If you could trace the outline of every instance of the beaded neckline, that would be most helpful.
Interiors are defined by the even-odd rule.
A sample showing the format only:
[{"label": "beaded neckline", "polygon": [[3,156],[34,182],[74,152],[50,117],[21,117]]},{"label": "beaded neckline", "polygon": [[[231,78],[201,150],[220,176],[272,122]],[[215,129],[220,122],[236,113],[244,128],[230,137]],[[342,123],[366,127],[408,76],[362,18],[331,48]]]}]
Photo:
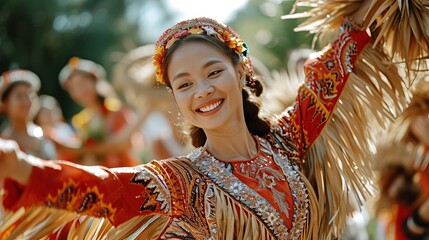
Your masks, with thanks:
[{"label": "beaded neckline", "polygon": [[259,137],[255,137],[258,143],[258,157],[261,152],[271,155],[275,164],[281,168],[290,188],[293,199],[293,206],[292,228],[288,229],[284,221],[277,210],[265,199],[252,189],[238,179],[233,173],[232,164],[218,160],[203,148],[197,148],[187,156],[196,166],[199,169],[218,186],[248,209],[257,215],[271,232],[279,239],[294,239],[299,238],[303,230],[307,220],[308,208],[308,198],[304,184],[303,184],[297,171],[290,163],[286,156],[278,152],[274,152],[269,142]]}]

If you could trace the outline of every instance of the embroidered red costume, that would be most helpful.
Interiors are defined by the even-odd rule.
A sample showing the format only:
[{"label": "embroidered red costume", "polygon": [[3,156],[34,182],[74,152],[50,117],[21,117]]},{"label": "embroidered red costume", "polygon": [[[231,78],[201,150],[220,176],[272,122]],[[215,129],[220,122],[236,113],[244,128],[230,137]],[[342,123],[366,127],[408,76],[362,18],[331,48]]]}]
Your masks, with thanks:
[{"label": "embroidered red costume", "polygon": [[[374,44],[365,31],[356,29],[346,21],[341,27],[342,33],[321,56],[307,62],[305,69],[306,81],[300,87],[294,104],[281,115],[267,137],[254,137],[258,145],[258,154],[251,160],[230,163],[219,161],[202,148],[196,149],[186,157],[163,160],[132,168],[109,169],[100,167],[84,167],[63,162],[47,162],[35,164],[28,186],[22,186],[10,180],[5,183],[7,193],[4,204],[8,213],[0,225],[0,237],[14,239],[20,236],[39,238],[61,230],[61,226],[81,215],[96,216],[73,221],[68,237],[120,239],[127,237],[134,239],[337,239],[340,235],[349,209],[347,200],[351,197],[361,203],[372,191],[371,148],[374,144],[374,129],[384,127],[403,110],[406,100],[404,89],[407,79],[400,76],[396,67],[390,63],[395,55],[405,61],[409,71],[417,68],[423,53],[428,53],[427,23],[415,20],[426,9],[415,11],[418,4],[405,1],[400,5],[393,0],[373,0],[363,25],[370,28],[376,40]],[[176,29],[160,37],[163,46],[170,46],[187,34],[205,34],[223,42],[238,55],[246,74],[252,73],[246,46],[230,28],[202,19],[207,24],[199,26],[195,21],[179,23]],[[320,36],[341,25],[342,18],[362,8],[361,2],[315,1],[299,0],[297,4],[314,7],[304,29],[316,32]],[[164,82],[162,62],[166,47],[158,47],[155,56],[157,80]],[[408,18],[419,24],[410,30]]]},{"label": "embroidered red costume", "polygon": [[[319,57],[306,63],[306,82],[299,88],[297,97],[293,106],[285,111],[273,127],[270,135],[264,138],[255,137],[258,147],[258,154],[251,160],[229,163],[217,160],[204,149],[200,148],[195,150],[186,157],[155,161],[138,167],[109,169],[101,167],[86,167],[64,162],[45,162],[40,166],[34,166],[28,186],[23,187],[12,181],[8,181],[6,185],[7,194],[3,204],[8,211],[16,211],[23,207],[43,206],[68,210],[84,215],[107,218],[118,229],[106,227],[97,232],[115,238],[123,238],[131,235],[137,238],[154,239],[297,239],[302,237],[304,229],[308,224],[311,201],[306,183],[305,176],[301,173],[304,156],[317,139],[330,119],[348,79],[357,58],[370,39],[365,31],[357,31],[347,29],[340,34],[338,39]],[[20,224],[12,224],[3,231],[1,236],[7,236],[14,228],[18,228]],[[110,226],[105,221],[101,226]]]}]

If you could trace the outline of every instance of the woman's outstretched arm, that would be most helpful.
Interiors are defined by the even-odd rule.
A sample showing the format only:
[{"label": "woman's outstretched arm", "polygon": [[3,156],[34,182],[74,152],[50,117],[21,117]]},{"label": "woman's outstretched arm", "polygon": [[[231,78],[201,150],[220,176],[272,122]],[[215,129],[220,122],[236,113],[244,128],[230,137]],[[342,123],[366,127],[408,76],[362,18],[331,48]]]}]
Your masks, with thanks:
[{"label": "woman's outstretched arm", "polygon": [[4,208],[8,211],[16,211],[21,208],[28,208],[40,206],[65,210],[83,215],[108,218],[114,227],[138,215],[156,214],[169,215],[171,209],[169,199],[170,194],[167,185],[168,175],[164,173],[161,166],[156,162],[131,168],[116,168],[110,169],[98,166],[84,166],[63,161],[45,161],[20,152],[14,141],[0,139],[0,176],[4,183],[5,195],[3,201]]}]

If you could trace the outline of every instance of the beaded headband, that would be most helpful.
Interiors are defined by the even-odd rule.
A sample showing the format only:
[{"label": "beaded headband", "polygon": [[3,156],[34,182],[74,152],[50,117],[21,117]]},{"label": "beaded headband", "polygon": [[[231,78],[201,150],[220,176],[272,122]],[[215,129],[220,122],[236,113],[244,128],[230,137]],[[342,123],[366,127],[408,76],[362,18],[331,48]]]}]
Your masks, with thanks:
[{"label": "beaded headband", "polygon": [[230,27],[209,18],[196,18],[180,22],[168,29],[161,35],[156,44],[153,63],[156,69],[156,78],[159,83],[165,84],[165,74],[163,71],[162,66],[165,56],[166,51],[177,41],[189,35],[202,35],[202,34],[213,37],[224,43],[238,55],[242,66],[247,76],[249,76],[246,81],[253,83],[254,81],[254,73],[252,65],[248,55],[248,48],[245,42],[240,39],[238,34],[232,29]]},{"label": "beaded headband", "polygon": [[14,82],[24,82],[29,84],[34,91],[39,91],[41,83],[39,78],[36,74],[31,71],[22,69],[17,69],[9,71],[3,73],[0,77],[0,97],[8,87]]},{"label": "beaded headband", "polygon": [[72,57],[67,64],[62,69],[59,74],[59,81],[61,86],[64,86],[70,76],[73,72],[75,70],[77,70],[93,74],[97,79],[98,80],[105,80],[106,76],[106,72],[104,68],[100,65],[92,61],[84,59],[82,59],[78,57]]}]

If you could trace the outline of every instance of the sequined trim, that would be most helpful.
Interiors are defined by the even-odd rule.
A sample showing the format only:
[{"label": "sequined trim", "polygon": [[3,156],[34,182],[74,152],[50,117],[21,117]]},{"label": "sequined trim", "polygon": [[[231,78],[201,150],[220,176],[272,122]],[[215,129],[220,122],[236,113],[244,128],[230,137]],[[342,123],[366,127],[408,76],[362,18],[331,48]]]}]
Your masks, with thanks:
[{"label": "sequined trim", "polygon": [[291,189],[291,192],[294,199],[294,209],[293,214],[292,227],[290,230],[290,239],[299,239],[307,222],[307,218],[309,211],[309,201],[307,191],[304,184],[301,179],[298,173],[299,169],[298,165],[291,165],[289,160],[287,156],[281,151],[274,152],[270,144],[266,139],[258,138],[262,147],[261,150],[270,155],[273,156],[274,161],[282,170],[285,175]]},{"label": "sequined trim", "polygon": [[291,166],[287,156],[273,151],[268,141],[261,138],[257,137],[261,144],[261,151],[273,157],[274,161],[282,170],[290,186],[294,204],[292,227],[289,232],[284,221],[274,207],[266,200],[255,191],[242,182],[233,174],[231,165],[219,161],[209,154],[202,148],[196,149],[187,156],[200,170],[234,198],[253,211],[266,225],[271,232],[279,239],[299,239],[306,223],[308,211],[308,200],[306,190],[296,170]]}]

